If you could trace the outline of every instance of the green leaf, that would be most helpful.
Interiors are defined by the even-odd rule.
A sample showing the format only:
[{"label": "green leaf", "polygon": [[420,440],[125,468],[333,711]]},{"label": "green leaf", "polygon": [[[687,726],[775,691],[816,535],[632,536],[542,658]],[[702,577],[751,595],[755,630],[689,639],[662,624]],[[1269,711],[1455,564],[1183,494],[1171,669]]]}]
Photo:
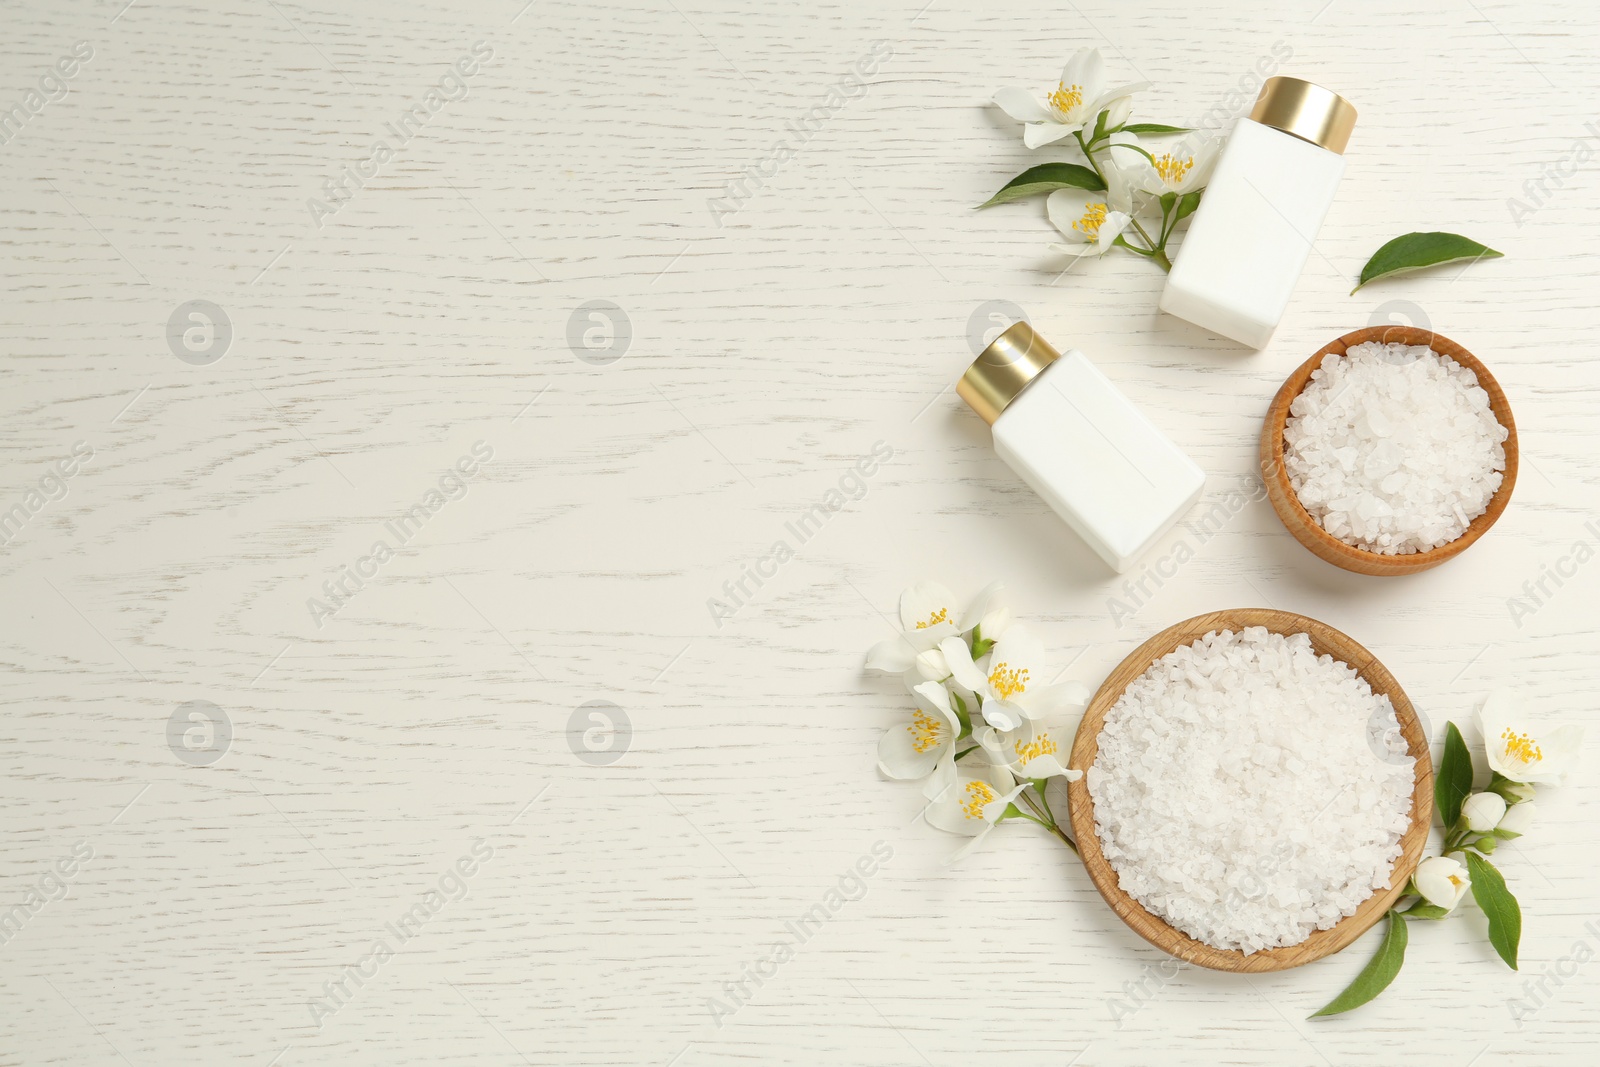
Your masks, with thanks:
[{"label": "green leaf", "polygon": [[1088,191],[1102,191],[1106,188],[1100,177],[1091,169],[1078,164],[1058,162],[1036,165],[1011,180],[979,208],[987,207],[1065,188],[1076,188]]},{"label": "green leaf", "polygon": [[1126,132],[1142,135],[1170,135],[1191,132],[1191,128],[1182,127],[1156,123],[1134,123],[1125,125],[1121,129]]},{"label": "green leaf", "polygon": [[953,758],[955,762],[958,762],[971,753],[978,750],[982,746],[974,745],[957,753]]},{"label": "green leaf", "polygon": [[1400,913],[1392,910],[1387,913],[1388,925],[1384,938],[1376,955],[1345,990],[1311,1017],[1334,1015],[1349,1011],[1374,999],[1387,988],[1401,969],[1408,940],[1407,925]]},{"label": "green leaf", "polygon": [[1362,269],[1358,283],[1352,294],[1373,280],[1391,275],[1455,261],[1502,257],[1501,253],[1461,235],[1445,232],[1411,232],[1388,242],[1379,249]]},{"label": "green leaf", "polygon": [[1435,781],[1435,801],[1446,831],[1454,827],[1459,818],[1463,802],[1470,792],[1474,773],[1472,758],[1459,730],[1453,722],[1447,722],[1447,726],[1444,749]]},{"label": "green leaf", "polygon": [[1466,855],[1473,897],[1488,920],[1489,938],[1500,957],[1514,970],[1518,969],[1517,957],[1522,923],[1520,908],[1516,899],[1509,890],[1500,872],[1487,859],[1468,851]]},{"label": "green leaf", "polygon": [[1424,902],[1416,904],[1402,913],[1406,919],[1417,919],[1438,920],[1447,917],[1451,912],[1446,909]]}]

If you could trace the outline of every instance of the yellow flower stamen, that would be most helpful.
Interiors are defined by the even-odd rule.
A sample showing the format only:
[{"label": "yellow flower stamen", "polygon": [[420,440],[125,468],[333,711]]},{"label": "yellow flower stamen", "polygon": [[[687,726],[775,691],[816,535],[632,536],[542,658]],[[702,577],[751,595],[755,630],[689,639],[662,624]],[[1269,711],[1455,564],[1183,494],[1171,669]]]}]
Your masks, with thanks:
[{"label": "yellow flower stamen", "polygon": [[916,624],[916,629],[920,630],[929,628],[940,623],[950,621],[949,617],[948,608],[941,607],[936,611],[931,613],[928,619],[924,621],[918,621]]},{"label": "yellow flower stamen", "polygon": [[965,785],[966,799],[960,804],[966,819],[983,820],[983,808],[999,798],[997,793],[983,780],[971,780]]},{"label": "yellow flower stamen", "polygon": [[1086,210],[1083,216],[1072,224],[1072,228],[1083,235],[1086,241],[1092,242],[1097,240],[1099,230],[1107,219],[1108,207],[1107,203],[1090,203],[1085,205]]},{"label": "yellow flower stamen", "polygon": [[1028,668],[1015,669],[1002,662],[995,665],[988,680],[992,688],[1001,699],[1008,699],[1015,695],[1026,691],[1030,672]]},{"label": "yellow flower stamen", "polygon": [[1176,158],[1169,154],[1165,154],[1154,161],[1154,168],[1164,183],[1170,186],[1175,186],[1181,182],[1194,165],[1194,157]]},{"label": "yellow flower stamen", "polygon": [[1542,762],[1542,749],[1534,739],[1528,734],[1516,732],[1507,726],[1500,736],[1505,743],[1505,750],[1508,757],[1526,765]]},{"label": "yellow flower stamen", "polygon": [[915,710],[912,721],[907,727],[913,738],[913,748],[916,753],[924,753],[936,745],[942,738],[946,728],[946,724],[929,716],[919,708]]},{"label": "yellow flower stamen", "polygon": [[1077,83],[1070,86],[1061,81],[1056,90],[1050,93],[1047,99],[1051,106],[1065,117],[1081,105],[1083,101],[1083,87]]},{"label": "yellow flower stamen", "polygon": [[1032,740],[1027,742],[1020,740],[1016,741],[1014,745],[1020,763],[1025,764],[1041,756],[1055,754],[1058,750],[1058,746],[1049,738],[1048,734],[1041,733]]}]

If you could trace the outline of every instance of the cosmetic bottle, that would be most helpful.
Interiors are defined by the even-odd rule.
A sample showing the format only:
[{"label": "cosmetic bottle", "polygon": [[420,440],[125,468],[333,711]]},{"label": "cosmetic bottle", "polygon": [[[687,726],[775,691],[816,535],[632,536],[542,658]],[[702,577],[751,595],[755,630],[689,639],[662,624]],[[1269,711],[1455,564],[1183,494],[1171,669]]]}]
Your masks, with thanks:
[{"label": "cosmetic bottle", "polygon": [[991,426],[996,453],[1115,571],[1124,571],[1183,515],[1201,494],[1205,474],[1173,444],[1078,350],[1059,353],[1022,320],[1005,329],[978,357],[957,384],[957,394]]},{"label": "cosmetic bottle", "polygon": [[1258,350],[1268,343],[1284,312],[1344,172],[1344,152],[1355,123],[1356,109],[1341,96],[1305,80],[1279,76],[1266,81],[1248,118],[1240,118],[1221,153],[1172,266],[1159,305],[1165,311]]}]

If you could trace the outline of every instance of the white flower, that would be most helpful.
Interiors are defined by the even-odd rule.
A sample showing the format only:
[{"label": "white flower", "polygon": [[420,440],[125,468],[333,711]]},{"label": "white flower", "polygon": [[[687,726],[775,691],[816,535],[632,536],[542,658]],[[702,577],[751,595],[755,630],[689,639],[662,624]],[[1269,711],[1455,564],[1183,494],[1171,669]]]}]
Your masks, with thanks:
[{"label": "white flower", "polygon": [[1480,792],[1467,797],[1462,806],[1461,813],[1469,830],[1478,833],[1486,833],[1495,829],[1508,810],[1504,798],[1493,792]]},{"label": "white flower", "polygon": [[882,736],[879,746],[879,767],[887,776],[897,779],[920,779],[932,774],[942,760],[953,760],[953,747],[960,733],[959,719],[952,708],[948,691],[937,680],[918,684],[912,691],[916,706],[909,722],[892,727]]},{"label": "white flower", "polygon": [[941,772],[940,788],[931,798],[926,810],[926,820],[939,829],[970,836],[971,840],[952,857],[952,861],[959,859],[975,848],[1000,820],[1020,792],[1028,786],[1026,782],[1017,784],[1007,768],[986,761],[976,753],[959,764],[950,764],[950,773]]},{"label": "white flower", "polygon": [[1220,142],[1209,138],[1197,148],[1187,151],[1182,149],[1154,155],[1154,161],[1138,156],[1144,165],[1139,171],[1139,186],[1143,191],[1157,195],[1169,193],[1184,194],[1204,187],[1214,168]]},{"label": "white flower", "polygon": [[1537,805],[1530,801],[1513,805],[1499,821],[1496,830],[1500,832],[1521,835],[1527,833],[1536,820]]},{"label": "white flower", "polygon": [[996,582],[984,589],[963,616],[952,593],[940,583],[919,580],[901,593],[899,608],[902,630],[900,635],[875,644],[868,652],[865,665],[867,669],[891,673],[916,672],[915,681],[929,680],[938,681],[948,677],[949,670],[938,673],[943,667],[942,657],[923,655],[935,650],[945,638],[969,630],[987,613],[991,613],[993,601],[1003,587]]},{"label": "white flower", "polygon": [[1446,856],[1426,858],[1418,867],[1413,879],[1416,890],[1429,904],[1450,911],[1459,903],[1470,887],[1470,880],[1466,867],[1456,859]]},{"label": "white flower", "polygon": [[1011,625],[988,653],[975,662],[966,643],[958,637],[945,639],[940,645],[957,684],[975,694],[981,702],[982,715],[988,725],[1000,730],[1016,730],[1024,720],[1035,719],[1086,701],[1086,693],[1082,684],[1049,685],[1044,682],[1044,651],[1038,639],[1022,625]]},{"label": "white flower", "polygon": [[1147,87],[1148,83],[1133,83],[1110,89],[1104,87],[1104,63],[1097,49],[1081,49],[1066,62],[1057,88],[1040,101],[1023,89],[1005,88],[996,92],[993,99],[1010,117],[1025,123],[1024,142],[1027,147],[1034,148],[1059,141],[1087,128],[1092,134],[1099,112],[1109,110],[1106,127],[1112,128],[1125,122],[1131,106],[1130,95]]},{"label": "white flower", "polygon": [[1090,192],[1074,189],[1058,189],[1047,197],[1047,213],[1051,222],[1073,243],[1067,244],[1053,243],[1048,246],[1052,251],[1075,256],[1102,255],[1114,245],[1114,241],[1129,224],[1131,218],[1126,212],[1112,209],[1110,192]]},{"label": "white flower", "polygon": [[919,653],[935,647],[945,637],[956,632],[957,605],[951,592],[937,582],[921,581],[906,588],[901,594],[899,606],[902,634],[875,645],[868,651],[866,665],[868,669],[897,673],[908,671],[915,665]]},{"label": "white flower", "polygon": [[1004,763],[1019,778],[1033,780],[1060,777],[1067,782],[1078,781],[1084,772],[1065,766],[1088,694],[1086,688],[1071,716],[1053,717],[1050,723],[1026,719],[1015,729],[1002,731],[989,726],[975,727],[974,736],[994,762]]},{"label": "white flower", "polygon": [[1525,724],[1514,720],[1513,698],[1504,689],[1490,694],[1480,709],[1479,718],[1489,764],[1495,772],[1517,783],[1559,784],[1562,778],[1574,765],[1582,743],[1582,729],[1576,726],[1563,726],[1536,733]]}]

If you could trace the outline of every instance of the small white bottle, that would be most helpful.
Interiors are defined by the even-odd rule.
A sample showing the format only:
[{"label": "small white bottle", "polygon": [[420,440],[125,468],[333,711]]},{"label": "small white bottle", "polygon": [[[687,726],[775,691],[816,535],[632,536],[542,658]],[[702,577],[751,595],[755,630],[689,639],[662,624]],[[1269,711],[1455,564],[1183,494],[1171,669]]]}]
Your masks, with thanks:
[{"label": "small white bottle", "polygon": [[1161,309],[1257,350],[1265,346],[1278,325],[1344,172],[1344,151],[1355,123],[1356,109],[1342,97],[1309,81],[1279,76],[1266,81],[1248,118],[1240,118],[1221,153],[1172,266],[1159,305]]},{"label": "small white bottle", "polygon": [[1204,486],[1204,473],[1172,443],[1078,350],[1059,353],[1021,320],[1002,332],[980,355],[957,384],[957,394],[991,426],[996,453],[1116,571],[1123,572],[1196,502]]}]

